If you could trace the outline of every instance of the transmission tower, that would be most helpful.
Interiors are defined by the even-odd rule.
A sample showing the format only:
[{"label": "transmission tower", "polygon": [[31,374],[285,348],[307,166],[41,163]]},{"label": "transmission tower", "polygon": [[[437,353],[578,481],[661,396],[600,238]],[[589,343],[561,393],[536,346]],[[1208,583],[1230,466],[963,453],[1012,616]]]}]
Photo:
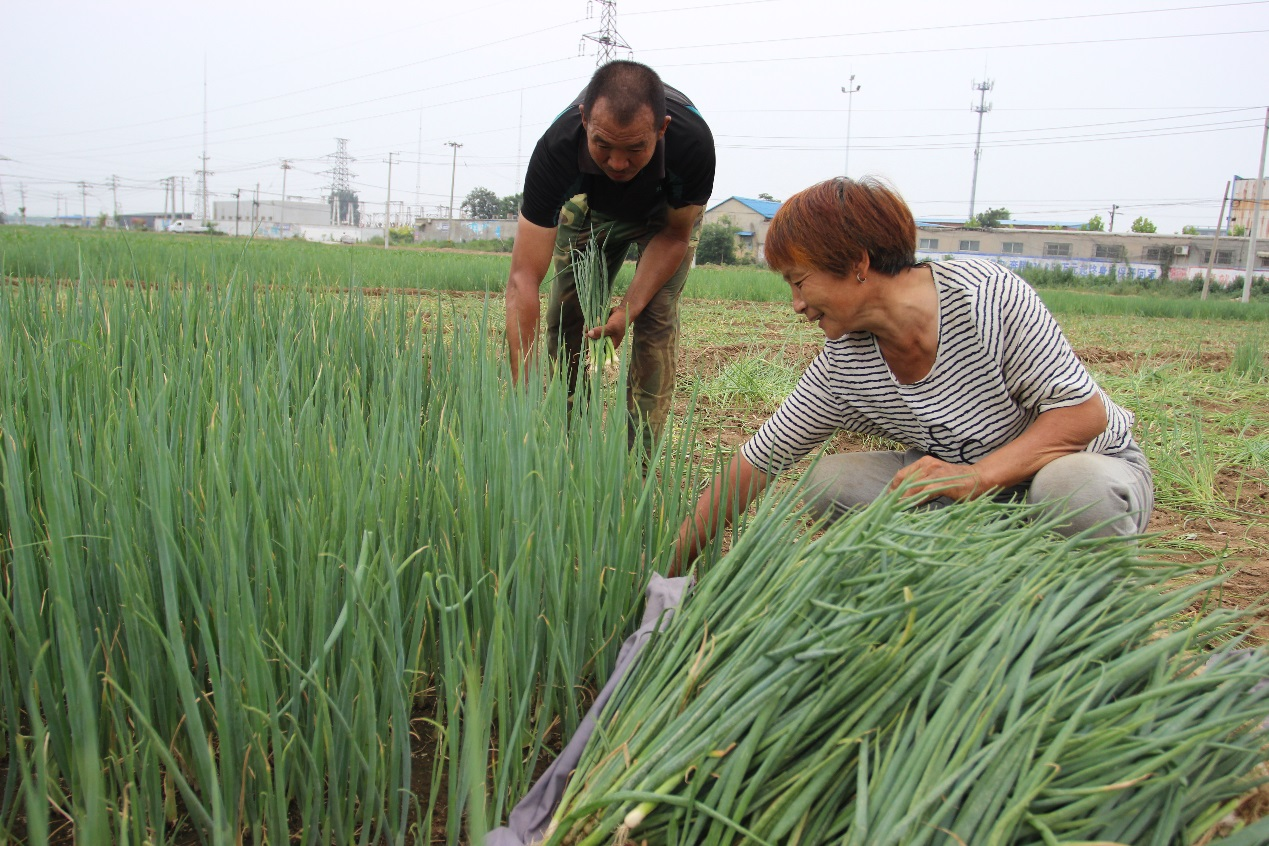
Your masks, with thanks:
[{"label": "transmission tower", "polygon": [[195,171],[195,175],[199,176],[200,179],[198,192],[199,214],[200,219],[205,225],[210,218],[209,195],[207,187],[207,177],[214,174],[214,172],[207,170],[207,161],[209,157],[204,154],[200,157],[203,167]]},{"label": "transmission tower", "polygon": [[593,5],[597,3],[601,8],[601,29],[596,32],[585,34],[579,46],[579,53],[584,54],[587,40],[594,42],[598,45],[596,55],[598,68],[614,59],[614,52],[625,51],[627,57],[632,56],[633,50],[616,30],[616,0],[587,0],[587,18],[591,17]]},{"label": "transmission tower", "polygon": [[994,88],[994,81],[986,80],[980,83],[974,83],[973,88],[980,92],[980,103],[976,106],[971,103],[971,111],[978,112],[978,124],[974,155],[973,175],[972,179],[968,221],[973,221],[976,193],[976,185],[979,162],[981,155],[981,136],[983,117],[985,113],[991,110],[992,106],[985,101],[986,93]]},{"label": "transmission tower", "polygon": [[336,138],[337,147],[335,152],[324,157],[334,161],[333,167],[324,173],[330,173],[332,177],[330,192],[330,200],[332,211],[332,224],[340,223],[340,214],[347,199],[351,194],[351,179],[356,175],[350,172],[350,162],[355,160],[348,154],[346,138]]}]

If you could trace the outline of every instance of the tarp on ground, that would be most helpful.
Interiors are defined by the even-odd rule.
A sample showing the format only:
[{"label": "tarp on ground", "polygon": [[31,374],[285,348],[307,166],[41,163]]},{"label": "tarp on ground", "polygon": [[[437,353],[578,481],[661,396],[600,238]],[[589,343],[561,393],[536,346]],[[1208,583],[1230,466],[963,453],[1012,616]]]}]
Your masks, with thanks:
[{"label": "tarp on ground", "polygon": [[600,714],[622,678],[634,664],[639,654],[653,633],[668,623],[682,598],[689,581],[687,577],[667,578],[653,573],[646,591],[646,606],[640,627],[623,643],[613,672],[575,733],[563,750],[509,814],[507,825],[493,830],[485,838],[485,846],[528,846],[544,839],[553,814],[563,795],[570,775],[576,768],[595,727]]}]

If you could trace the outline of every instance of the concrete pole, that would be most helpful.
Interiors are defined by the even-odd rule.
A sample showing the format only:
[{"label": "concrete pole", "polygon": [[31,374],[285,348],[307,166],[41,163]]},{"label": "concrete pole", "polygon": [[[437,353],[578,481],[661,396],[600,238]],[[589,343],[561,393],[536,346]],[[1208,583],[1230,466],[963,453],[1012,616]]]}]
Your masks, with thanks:
[{"label": "concrete pole", "polygon": [[851,121],[853,106],[853,94],[860,90],[861,86],[854,83],[855,75],[851,74],[848,81],[848,85],[841,88],[842,92],[848,95],[848,117],[846,137],[846,145],[843,176],[849,178],[849,161],[851,138]]},{"label": "concrete pole", "polygon": [[1206,300],[1209,294],[1212,277],[1212,273],[1219,243],[1221,224],[1223,219],[1226,202],[1229,194],[1231,184],[1229,180],[1222,198],[1222,202],[1214,235],[1205,278],[1201,294],[1201,299]]},{"label": "concrete pole", "polygon": [[386,251],[390,246],[390,222],[391,186],[392,164],[393,153],[390,151],[388,161],[387,188],[387,196],[385,202],[384,235],[384,247]]},{"label": "concrete pole", "polygon": [[1241,302],[1246,303],[1250,301],[1253,277],[1255,267],[1261,206],[1265,176],[1266,158],[1266,152],[1269,148],[1269,108],[1266,108],[1266,113],[1258,177],[1254,197],[1254,202],[1245,278]]},{"label": "concrete pole", "polygon": [[453,148],[453,157],[451,183],[451,190],[449,207],[448,240],[452,244],[453,240],[454,224],[455,220],[454,213],[454,198],[456,174],[456,155],[457,149],[463,145],[456,142],[444,142]]},{"label": "concrete pole", "polygon": [[281,236],[285,223],[286,184],[287,173],[292,167],[289,160],[283,159],[281,165],[283,173],[282,192],[282,203],[279,213],[279,233]]}]

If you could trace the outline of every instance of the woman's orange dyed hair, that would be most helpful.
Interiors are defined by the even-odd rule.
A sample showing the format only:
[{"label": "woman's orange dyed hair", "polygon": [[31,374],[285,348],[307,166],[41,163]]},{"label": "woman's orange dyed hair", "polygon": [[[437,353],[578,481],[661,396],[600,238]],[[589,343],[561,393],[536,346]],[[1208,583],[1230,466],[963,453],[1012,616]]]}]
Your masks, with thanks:
[{"label": "woman's orange dyed hair", "polygon": [[817,184],[798,193],[785,202],[775,214],[766,238],[765,255],[768,265],[779,272],[795,267],[826,272],[842,278],[852,275],[866,253],[871,267],[886,275],[894,275],[915,264],[916,226],[910,210],[899,194],[875,178],[867,177],[857,181],[842,176]]}]

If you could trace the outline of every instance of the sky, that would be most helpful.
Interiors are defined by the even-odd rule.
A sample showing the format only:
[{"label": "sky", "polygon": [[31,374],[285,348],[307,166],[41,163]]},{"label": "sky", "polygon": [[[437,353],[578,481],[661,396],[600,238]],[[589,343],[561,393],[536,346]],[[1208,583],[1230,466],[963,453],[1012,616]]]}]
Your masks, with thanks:
[{"label": "sky", "polygon": [[[1115,231],[1146,215],[1163,232],[1216,225],[1227,180],[1258,174],[1269,98],[1269,1],[1069,0],[1065,3],[797,0],[616,0],[615,30],[631,50],[617,53],[650,65],[695,102],[715,133],[718,164],[711,206],[732,196],[787,195],[837,174],[881,176],[900,191],[918,217],[962,217],[991,208],[1008,208],[1016,220],[1080,221],[1116,210]],[[456,206],[476,186],[503,196],[518,193],[535,141],[593,73],[604,7],[588,0],[482,0],[383,4],[231,0],[31,3],[8,0],[0,14],[0,210],[15,217],[25,190],[27,215],[97,213],[162,211],[166,177],[184,177],[184,208],[195,213],[203,153],[212,200],[282,197],[285,159],[286,196],[319,201],[329,190],[336,138],[346,139],[353,186],[366,209],[382,211],[390,187],[393,202],[433,217],[446,215],[453,180]],[[975,140],[981,116],[981,152],[974,184]]]}]

